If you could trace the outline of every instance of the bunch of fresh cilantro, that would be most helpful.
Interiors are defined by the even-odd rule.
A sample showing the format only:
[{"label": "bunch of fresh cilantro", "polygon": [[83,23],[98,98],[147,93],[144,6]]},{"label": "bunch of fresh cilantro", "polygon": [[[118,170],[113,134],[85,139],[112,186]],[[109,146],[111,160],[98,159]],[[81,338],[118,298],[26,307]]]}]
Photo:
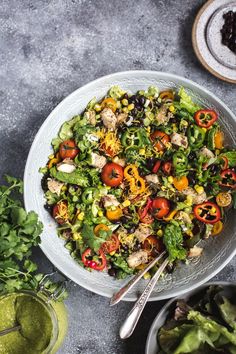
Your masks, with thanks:
[{"label": "bunch of fresh cilantro", "polygon": [[[9,176],[5,176],[6,185],[0,185],[0,294],[11,292],[18,290],[37,290],[39,283],[43,276],[43,274],[36,274],[37,266],[30,259],[32,252],[32,248],[40,243],[40,235],[43,229],[43,224],[40,222],[36,213],[32,211],[28,213],[25,210],[22,206],[21,199],[21,195],[23,191],[23,182],[19,179]],[[51,285],[55,289],[55,284],[49,284],[49,289]]]}]

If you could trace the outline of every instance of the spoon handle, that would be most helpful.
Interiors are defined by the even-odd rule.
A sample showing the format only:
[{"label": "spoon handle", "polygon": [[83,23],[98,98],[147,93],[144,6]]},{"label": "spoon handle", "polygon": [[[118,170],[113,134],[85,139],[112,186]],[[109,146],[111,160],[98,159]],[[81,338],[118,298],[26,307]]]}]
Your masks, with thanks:
[{"label": "spoon handle", "polygon": [[5,335],[14,331],[18,331],[21,327],[22,326],[18,325],[13,327],[0,331],[0,336],[1,336]]},{"label": "spoon handle", "polygon": [[164,250],[158,257],[157,257],[148,264],[143,270],[138,273],[124,286],[116,293],[113,295],[110,301],[110,306],[112,306],[118,303],[127,293],[143,276],[146,272],[154,266],[166,253]]},{"label": "spoon handle", "polygon": [[120,338],[123,339],[127,338],[131,336],[135,328],[144,308],[149,297],[154,287],[160,276],[168,264],[170,259],[166,258],[152,278],[147,285],[139,299],[138,299],[129,313],[123,324],[120,329]]}]

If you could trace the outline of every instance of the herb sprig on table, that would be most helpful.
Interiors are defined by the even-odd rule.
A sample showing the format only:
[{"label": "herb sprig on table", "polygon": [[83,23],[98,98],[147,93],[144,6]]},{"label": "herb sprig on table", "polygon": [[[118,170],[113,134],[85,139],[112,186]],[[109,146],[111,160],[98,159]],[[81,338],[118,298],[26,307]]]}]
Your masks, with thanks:
[{"label": "herb sprig on table", "polygon": [[[44,275],[36,272],[37,266],[30,258],[32,254],[32,248],[40,243],[40,235],[43,229],[43,224],[40,222],[36,213],[32,211],[28,213],[25,210],[22,205],[21,199],[21,195],[23,192],[23,182],[19,179],[6,175],[5,177],[6,185],[0,185],[0,294],[2,294],[19,290],[36,290],[40,281]],[[53,291],[56,285],[49,281],[47,281],[47,289]]]}]

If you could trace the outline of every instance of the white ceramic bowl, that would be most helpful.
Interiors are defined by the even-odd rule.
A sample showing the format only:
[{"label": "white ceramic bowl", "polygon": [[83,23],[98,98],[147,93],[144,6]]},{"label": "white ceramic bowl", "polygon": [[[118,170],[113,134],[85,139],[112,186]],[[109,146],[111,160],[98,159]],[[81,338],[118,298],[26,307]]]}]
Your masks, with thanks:
[{"label": "white ceramic bowl", "polygon": [[[52,111],[39,130],[35,138],[29,153],[25,169],[24,180],[24,200],[27,211],[32,210],[37,212],[44,225],[44,230],[41,236],[42,240],[41,247],[44,253],[55,266],[70,279],[89,290],[110,298],[126,281],[116,280],[105,273],[89,272],[82,268],[73,260],[64,246],[64,242],[57,237],[55,223],[43,206],[45,202],[41,184],[42,175],[38,172],[39,168],[45,165],[47,158],[52,152],[50,142],[57,134],[62,123],[84,110],[88,102],[95,96],[99,99],[105,95],[111,86],[117,85],[132,92],[147,88],[151,85],[155,85],[161,90],[168,88],[173,88],[177,90],[183,85],[196,101],[206,107],[210,107],[218,111],[229,143],[236,146],[236,140],[234,133],[236,126],[236,119],[232,112],[216,96],[197,84],[184,78],[172,74],[150,71],[131,71],[117,73],[100,78],[80,88],[67,97]],[[204,251],[202,257],[187,265],[182,265],[176,268],[172,275],[167,274],[156,286],[149,300],[159,300],[177,296],[197,287],[207,281],[221,270],[232,258],[236,252],[236,220],[231,217],[221,236],[204,242]],[[123,300],[134,301],[145,286],[146,280],[141,280]]]},{"label": "white ceramic bowl", "polygon": [[177,300],[182,299],[187,300],[194,295],[207,288],[211,285],[218,285],[222,287],[225,294],[228,298],[235,298],[236,294],[236,284],[227,282],[220,281],[218,282],[213,282],[202,285],[201,287],[197,289],[187,293],[183,296],[172,299],[166,303],[162,309],[157,315],[153,322],[148,335],[146,343],[145,354],[157,354],[160,350],[157,339],[157,334],[159,330],[165,323],[170,311],[172,311],[175,304]]}]

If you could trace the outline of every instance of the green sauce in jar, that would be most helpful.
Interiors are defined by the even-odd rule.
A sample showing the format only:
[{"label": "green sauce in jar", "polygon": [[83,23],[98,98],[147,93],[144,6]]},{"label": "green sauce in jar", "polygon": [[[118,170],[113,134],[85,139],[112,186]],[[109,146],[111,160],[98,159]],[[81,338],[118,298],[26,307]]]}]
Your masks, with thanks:
[{"label": "green sauce in jar", "polygon": [[60,325],[61,329],[64,329],[64,333],[60,335],[58,317],[61,318],[61,308],[59,312],[57,304],[49,304],[42,298],[30,292],[23,292],[21,293],[15,293],[0,297],[0,331],[18,325],[22,326],[19,330],[0,336],[0,354],[41,354],[52,353],[62,342],[67,328],[66,313],[64,313],[65,327],[62,322]]}]

